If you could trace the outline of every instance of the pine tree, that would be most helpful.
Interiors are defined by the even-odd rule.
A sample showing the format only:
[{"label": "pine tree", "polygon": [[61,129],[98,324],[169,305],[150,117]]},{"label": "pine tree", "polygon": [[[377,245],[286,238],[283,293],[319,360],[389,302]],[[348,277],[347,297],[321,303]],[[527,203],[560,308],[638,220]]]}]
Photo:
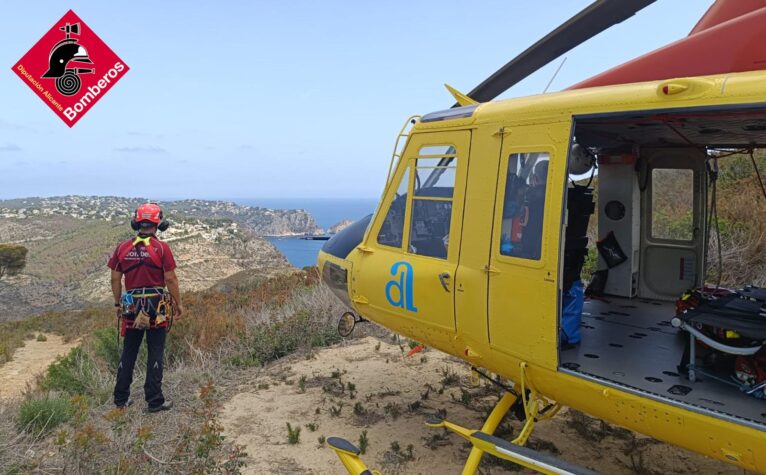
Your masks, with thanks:
[{"label": "pine tree", "polygon": [[5,276],[12,276],[18,274],[25,267],[28,250],[26,247],[20,245],[10,244],[0,244],[0,280]]}]

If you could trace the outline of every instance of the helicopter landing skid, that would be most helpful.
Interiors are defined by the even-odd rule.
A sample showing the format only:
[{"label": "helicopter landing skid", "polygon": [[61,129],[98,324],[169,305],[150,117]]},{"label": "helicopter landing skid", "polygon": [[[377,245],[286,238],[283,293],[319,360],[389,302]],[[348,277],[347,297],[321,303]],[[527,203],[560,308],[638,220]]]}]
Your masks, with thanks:
[{"label": "helicopter landing skid", "polygon": [[336,437],[328,437],[327,444],[334,450],[349,474],[360,475],[382,475],[379,471],[369,469],[359,456],[361,452],[358,448],[348,441],[342,438]]},{"label": "helicopter landing skid", "polygon": [[536,403],[531,403],[534,393],[530,393],[530,400],[526,405],[527,419],[518,437],[511,442],[499,438],[492,435],[506,414],[511,408],[519,396],[506,391],[486,420],[481,430],[472,430],[444,420],[434,419],[429,420],[425,425],[435,428],[444,428],[456,433],[470,442],[473,446],[462,472],[463,475],[472,475],[476,473],[482,456],[486,453],[502,459],[510,461],[544,474],[595,474],[596,472],[574,465],[546,454],[524,447],[537,421],[553,417],[557,411],[558,406],[542,415]]},{"label": "helicopter landing skid", "polygon": [[[545,400],[539,398],[534,390],[525,388],[525,371],[526,365],[522,363],[521,368],[521,395],[509,391],[504,393],[483,424],[481,430],[472,430],[438,418],[428,420],[425,425],[435,428],[444,428],[456,433],[470,442],[473,446],[462,472],[463,475],[472,475],[476,473],[482,457],[485,453],[510,461],[544,474],[592,474],[597,473],[523,446],[528,440],[537,422],[552,418],[559,412],[560,404],[547,404],[541,410],[539,402]],[[509,410],[512,410],[520,398],[525,416],[524,425],[518,436],[511,442],[492,436]]]}]

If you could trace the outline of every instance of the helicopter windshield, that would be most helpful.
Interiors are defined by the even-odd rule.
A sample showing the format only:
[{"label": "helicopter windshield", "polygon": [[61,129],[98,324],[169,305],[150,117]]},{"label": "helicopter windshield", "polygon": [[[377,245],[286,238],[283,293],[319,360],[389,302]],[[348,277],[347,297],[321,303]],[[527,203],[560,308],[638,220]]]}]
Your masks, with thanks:
[{"label": "helicopter windshield", "polygon": [[404,223],[406,208],[407,196],[407,192],[409,184],[409,167],[407,167],[404,172],[396,192],[392,200],[391,205],[384,221],[378,234],[378,243],[384,245],[395,247],[401,247],[404,229]]},{"label": "helicopter windshield", "polygon": [[419,152],[419,156],[415,161],[415,183],[412,201],[412,213],[409,240],[408,251],[415,254],[439,258],[447,258],[449,243],[449,234],[451,221],[452,201],[455,183],[457,162],[454,147],[450,145],[439,145],[422,147]]},{"label": "helicopter windshield", "polygon": [[442,146],[428,146],[421,148],[417,162],[417,168],[418,172],[416,176],[415,189],[415,196],[432,196],[451,197],[454,189],[455,175],[455,165],[456,151],[453,146],[444,145]]},{"label": "helicopter windshield", "polygon": [[[396,193],[392,198],[389,210],[378,234],[378,243],[394,247],[402,247],[406,213],[408,201],[412,201],[412,213],[409,229],[409,242],[407,248],[409,252],[432,257],[447,258],[452,201],[456,176],[457,161],[454,146],[446,145],[421,147],[416,159],[410,160],[401,178]],[[413,190],[411,200],[407,195],[411,177],[413,182]]]}]

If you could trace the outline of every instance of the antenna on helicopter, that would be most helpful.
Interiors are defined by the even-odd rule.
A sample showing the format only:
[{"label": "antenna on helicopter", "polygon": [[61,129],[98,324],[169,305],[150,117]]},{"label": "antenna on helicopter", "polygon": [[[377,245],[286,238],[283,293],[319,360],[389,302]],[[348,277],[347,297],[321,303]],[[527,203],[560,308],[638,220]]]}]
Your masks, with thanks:
[{"label": "antenna on helicopter", "polygon": [[555,79],[562,68],[568,57],[564,57],[556,70],[544,89],[542,93],[545,94]]},{"label": "antenna on helicopter", "polygon": [[[507,63],[465,95],[478,102],[488,102],[504,92],[514,85],[539,69],[592,37],[632,16],[647,6],[655,2],[655,0],[597,0],[571,18]],[[452,106],[458,107],[459,103]]]}]

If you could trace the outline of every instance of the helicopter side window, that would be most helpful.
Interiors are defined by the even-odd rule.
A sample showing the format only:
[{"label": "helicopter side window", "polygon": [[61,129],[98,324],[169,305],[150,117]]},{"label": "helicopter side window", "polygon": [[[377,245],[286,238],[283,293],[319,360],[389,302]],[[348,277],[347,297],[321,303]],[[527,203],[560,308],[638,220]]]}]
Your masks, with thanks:
[{"label": "helicopter side window", "polygon": [[411,220],[408,251],[414,254],[445,259],[447,259],[452,209],[452,200],[455,184],[457,161],[454,147],[448,146],[431,146],[420,149],[420,156],[416,161],[415,186],[413,194]]},{"label": "helicopter side window", "polygon": [[396,193],[393,198],[388,212],[378,234],[378,243],[384,245],[401,248],[403,240],[403,236],[409,178],[409,165],[405,170]]},{"label": "helicopter side window", "polygon": [[694,172],[690,169],[653,169],[651,185],[651,234],[652,238],[679,241],[691,241],[694,237],[694,224],[693,220],[694,204]]},{"label": "helicopter side window", "polygon": [[510,256],[533,260],[539,260],[541,256],[542,230],[549,157],[548,153],[514,153],[509,156],[504,197],[500,250],[502,255]]}]

